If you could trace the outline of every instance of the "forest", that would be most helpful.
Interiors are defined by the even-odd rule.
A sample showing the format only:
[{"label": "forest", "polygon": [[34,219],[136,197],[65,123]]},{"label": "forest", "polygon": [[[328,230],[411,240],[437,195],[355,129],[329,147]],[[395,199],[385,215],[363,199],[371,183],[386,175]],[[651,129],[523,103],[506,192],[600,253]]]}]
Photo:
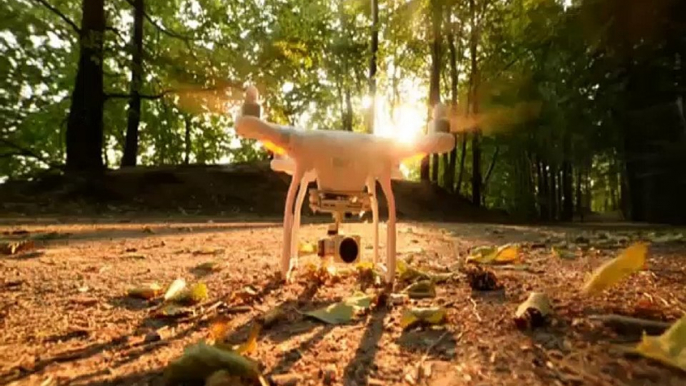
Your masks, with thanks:
[{"label": "forest", "polygon": [[570,1],[538,0],[348,0],[266,0],[231,3],[204,0],[161,2],[141,1],[11,0],[0,5],[2,18],[0,72],[0,179],[34,179],[46,173],[92,173],[110,169],[157,165],[237,163],[264,159],[265,151],[253,142],[236,138],[231,125],[248,83],[260,89],[265,120],[315,130],[352,130],[403,138],[425,131],[432,106],[439,102],[450,106],[451,131],[456,134],[457,146],[449,155],[426,157],[407,166],[407,179],[427,181],[468,198],[474,205],[500,209],[523,218],[568,221],[587,212],[620,213],[625,220],[683,224],[686,213],[681,197],[686,193],[684,91],[686,40],[683,2],[675,0],[643,1],[596,0]]}]

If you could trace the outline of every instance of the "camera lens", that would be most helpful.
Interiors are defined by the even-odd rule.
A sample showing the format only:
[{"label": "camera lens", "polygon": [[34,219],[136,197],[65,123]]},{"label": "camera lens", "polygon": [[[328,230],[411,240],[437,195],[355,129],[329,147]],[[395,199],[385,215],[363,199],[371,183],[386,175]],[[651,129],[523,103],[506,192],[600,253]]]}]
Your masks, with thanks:
[{"label": "camera lens", "polygon": [[352,238],[347,237],[340,241],[339,254],[342,260],[347,263],[351,263],[355,261],[358,257],[359,249],[357,242]]}]

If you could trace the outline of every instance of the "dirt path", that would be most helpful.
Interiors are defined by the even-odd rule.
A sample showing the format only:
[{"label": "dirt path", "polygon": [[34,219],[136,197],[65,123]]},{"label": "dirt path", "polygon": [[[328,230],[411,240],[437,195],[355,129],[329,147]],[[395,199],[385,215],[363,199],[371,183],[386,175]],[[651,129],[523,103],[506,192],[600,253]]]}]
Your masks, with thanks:
[{"label": "dirt path", "polygon": [[[618,335],[589,321],[589,313],[616,313],[645,317],[647,303],[652,317],[671,322],[685,314],[686,245],[676,243],[650,247],[649,267],[598,298],[588,299],[578,293],[587,273],[618,252],[612,247],[569,259],[554,258],[545,244],[557,237],[574,239],[584,229],[544,228],[468,224],[404,223],[399,226],[398,249],[402,258],[413,256],[413,264],[428,270],[446,270],[477,245],[520,242],[524,265],[494,270],[504,290],[474,293],[464,279],[458,278],[438,286],[436,298],[414,301],[417,305],[444,305],[448,311],[448,322],[440,327],[402,330],[398,324],[404,306],[381,307],[345,325],[332,326],[303,317],[298,311],[311,310],[349,296],[357,287],[357,276],[351,275],[317,288],[300,272],[295,283],[282,287],[275,284],[272,274],[277,270],[281,233],[279,222],[229,223],[148,223],[125,224],[114,222],[96,224],[16,224],[0,227],[6,240],[37,236],[36,250],[0,257],[0,384],[33,385],[160,384],[163,368],[182,353],[184,347],[209,336],[211,324],[219,317],[229,321],[230,341],[241,342],[247,338],[250,322],[255,316],[278,305],[287,311],[288,319],[264,331],[252,356],[264,364],[267,375],[284,374],[304,385],[392,385],[411,384],[446,385],[685,385],[686,375],[653,362],[624,356],[620,346],[635,344],[637,336]],[[127,288],[155,281],[165,286],[178,277],[208,284],[210,299],[187,321],[161,320],[150,316],[150,304],[126,297]],[[511,316],[530,291],[543,291],[551,297],[556,314],[551,325],[528,333],[516,329]],[[256,292],[243,308],[209,307],[250,285]],[[302,239],[312,242],[325,233],[325,225],[304,225]],[[197,265],[213,260],[226,262],[222,270],[205,275],[197,271]],[[346,231],[369,235],[369,224],[345,225]],[[301,266],[315,259],[311,256],[301,258]]]}]

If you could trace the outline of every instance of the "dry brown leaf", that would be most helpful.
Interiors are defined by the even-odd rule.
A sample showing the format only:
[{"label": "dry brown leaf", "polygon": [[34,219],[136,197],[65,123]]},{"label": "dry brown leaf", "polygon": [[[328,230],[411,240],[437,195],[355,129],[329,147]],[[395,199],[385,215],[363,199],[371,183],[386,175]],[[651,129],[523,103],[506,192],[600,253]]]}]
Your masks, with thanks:
[{"label": "dry brown leaf", "polygon": [[517,327],[521,329],[536,328],[544,325],[547,321],[552,311],[550,300],[546,294],[538,292],[532,292],[526,300],[519,305],[515,313],[514,320]]}]

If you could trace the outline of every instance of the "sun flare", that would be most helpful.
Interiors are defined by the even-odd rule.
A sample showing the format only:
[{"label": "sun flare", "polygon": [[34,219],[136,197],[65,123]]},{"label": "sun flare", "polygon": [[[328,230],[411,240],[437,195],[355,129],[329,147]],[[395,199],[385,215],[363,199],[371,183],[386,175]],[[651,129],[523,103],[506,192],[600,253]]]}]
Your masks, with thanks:
[{"label": "sun flare", "polygon": [[410,143],[414,141],[418,135],[422,134],[426,124],[427,114],[425,107],[421,104],[404,102],[394,107],[392,117],[390,113],[391,107],[389,102],[383,98],[377,97],[376,104],[374,134],[380,136],[394,139],[403,143]]}]

